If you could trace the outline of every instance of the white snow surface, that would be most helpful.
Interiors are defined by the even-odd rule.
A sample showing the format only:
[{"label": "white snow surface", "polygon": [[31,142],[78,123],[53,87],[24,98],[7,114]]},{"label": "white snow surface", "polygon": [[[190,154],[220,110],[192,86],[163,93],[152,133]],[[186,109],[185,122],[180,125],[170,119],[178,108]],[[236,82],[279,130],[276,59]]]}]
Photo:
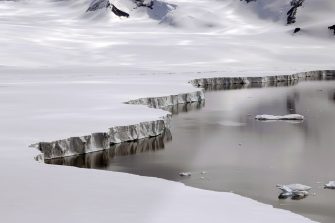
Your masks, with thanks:
[{"label": "white snow surface", "polygon": [[156,119],[164,115],[165,111],[148,108],[144,106],[122,104],[128,100],[151,96],[158,96],[195,91],[186,81],[199,77],[249,75],[285,74],[309,70],[334,69],[333,57],[335,37],[327,29],[334,20],[335,1],[331,0],[310,0],[299,12],[296,26],[301,26],[304,30],[298,35],[291,35],[294,26],[285,26],[279,8],[287,8],[287,1],[273,0],[266,6],[266,0],[247,4],[236,0],[166,0],[156,1],[159,7],[151,11],[146,8],[133,9],[129,1],[113,1],[117,6],[131,15],[128,19],[115,17],[107,10],[85,13],[91,1],[87,0],[20,0],[16,1],[0,1],[0,152],[0,223],[29,222],[96,222],[110,220],[117,222],[246,222],[312,222],[306,218],[230,193],[222,193],[191,188],[179,183],[128,174],[45,165],[34,161],[33,157],[38,152],[27,146],[38,141],[48,141],[106,131],[110,126],[131,124]]},{"label": "white snow surface", "polygon": [[[237,0],[156,0],[154,10],[141,7],[134,10],[130,0],[115,0],[111,2],[130,14],[130,18],[118,18],[107,9],[86,13],[91,1],[87,0],[20,0],[18,1],[0,1],[0,66],[26,68],[35,68],[46,67],[51,68],[80,67],[82,71],[88,67],[98,67],[110,71],[115,68],[140,72],[223,71],[229,74],[233,72],[241,74],[267,72],[290,72],[330,68],[334,68],[333,56],[335,36],[326,28],[334,23],[335,0],[308,0],[298,12],[297,24],[285,26],[285,10],[289,7],[288,0],[260,0],[248,4]],[[303,29],[300,34],[292,36],[293,29],[298,26]]]}]

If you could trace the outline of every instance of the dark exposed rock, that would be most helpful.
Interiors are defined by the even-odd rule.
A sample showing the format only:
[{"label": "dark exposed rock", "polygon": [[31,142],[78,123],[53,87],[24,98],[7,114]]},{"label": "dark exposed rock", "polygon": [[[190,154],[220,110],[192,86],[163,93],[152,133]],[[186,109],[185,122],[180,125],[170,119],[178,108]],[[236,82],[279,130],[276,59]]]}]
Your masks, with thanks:
[{"label": "dark exposed rock", "polygon": [[297,33],[301,31],[301,28],[298,27],[294,29],[294,33]]},{"label": "dark exposed rock", "polygon": [[[253,1],[257,1],[255,0],[244,0],[245,1],[248,3]],[[242,0],[240,0],[240,1],[244,1]]]},{"label": "dark exposed rock", "polygon": [[116,15],[120,17],[127,17],[128,19],[129,15],[129,14],[119,9],[113,5],[111,7],[111,11]]},{"label": "dark exposed rock", "polygon": [[93,11],[97,11],[97,10],[110,7],[110,3],[109,0],[93,0],[90,5],[88,9],[87,8],[86,12]]},{"label": "dark exposed rock", "polygon": [[291,8],[287,13],[287,24],[292,24],[296,22],[296,16],[298,8],[302,6],[305,0],[292,0],[291,3]]},{"label": "dark exposed rock", "polygon": [[334,32],[334,36],[335,34],[335,25],[330,26],[328,28],[329,30],[333,30]]},{"label": "dark exposed rock", "polygon": [[93,0],[86,12],[95,11],[102,9],[110,8],[112,12],[116,15],[120,17],[129,17],[129,14],[117,8],[115,5],[111,4],[109,0]]},{"label": "dark exposed rock", "polygon": [[139,7],[147,7],[151,9],[153,9],[154,1],[151,0],[147,2],[144,0],[134,0],[134,1],[138,8]]}]

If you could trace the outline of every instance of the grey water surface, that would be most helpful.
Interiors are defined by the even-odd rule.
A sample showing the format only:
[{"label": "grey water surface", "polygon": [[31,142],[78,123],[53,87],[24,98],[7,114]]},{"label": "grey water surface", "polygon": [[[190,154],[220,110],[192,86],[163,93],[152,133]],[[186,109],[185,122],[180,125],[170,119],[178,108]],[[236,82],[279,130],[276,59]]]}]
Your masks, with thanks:
[{"label": "grey water surface", "polygon": [[[46,161],[47,163],[124,172],[147,176],[152,176],[181,182],[194,187],[218,191],[230,191],[283,209],[287,209],[317,221],[328,223],[335,223],[335,190],[323,190],[323,184],[335,179],[335,81],[310,81],[300,83],[294,86],[223,90],[213,89],[206,91],[206,100],[205,104],[200,103],[185,105],[173,108],[173,116],[171,132],[167,132],[161,136],[136,142],[124,143],[105,151],[78,156]],[[278,200],[279,192],[276,188],[276,184],[288,184],[290,183],[300,183],[314,187],[309,196],[301,200]],[[269,122],[258,121],[253,118],[260,114],[283,115],[292,113],[297,113],[305,116],[305,120],[301,122],[275,121]],[[180,177],[178,172],[192,172],[192,177]]]}]

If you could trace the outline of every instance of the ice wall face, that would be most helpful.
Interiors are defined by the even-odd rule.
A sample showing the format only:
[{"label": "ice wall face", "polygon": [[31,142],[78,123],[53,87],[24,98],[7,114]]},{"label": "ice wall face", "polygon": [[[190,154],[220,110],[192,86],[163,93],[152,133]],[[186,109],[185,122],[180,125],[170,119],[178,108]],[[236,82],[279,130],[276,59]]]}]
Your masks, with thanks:
[{"label": "ice wall face", "polygon": [[130,155],[152,151],[163,150],[166,143],[172,140],[172,136],[170,131],[167,128],[162,134],[156,137],[147,138],[134,141],[111,145],[108,149],[98,152],[93,153],[88,155],[63,157],[56,159],[48,159],[44,162],[48,164],[61,165],[65,165],[89,168],[95,168],[104,167],[108,166],[113,158],[117,156],[121,156]]},{"label": "ice wall face", "polygon": [[137,141],[138,140],[150,137],[154,137],[163,134],[169,127],[171,117],[172,116],[168,115],[160,120],[158,120],[147,122],[143,122],[138,124],[125,126],[119,126],[111,127],[108,132],[94,133],[90,135],[79,137],[71,137],[66,139],[49,142],[42,142],[38,143],[38,148],[43,154],[45,159],[49,159],[72,156],[82,154],[99,151],[103,150],[108,149],[115,144],[123,142]]},{"label": "ice wall face", "polygon": [[126,102],[129,104],[139,104],[146,105],[153,108],[163,108],[180,104],[184,104],[201,101],[205,99],[203,90],[199,90],[199,91],[188,93],[160,97],[156,97],[142,98],[133,100]]},{"label": "ice wall face", "polygon": [[330,78],[335,78],[335,71],[331,70],[325,70],[323,71],[315,71],[305,72],[288,75],[269,76],[255,77],[226,77],[204,78],[197,79],[190,81],[194,86],[201,87],[229,86],[234,85],[246,85],[262,83],[285,83],[296,82],[302,80],[324,80]]}]

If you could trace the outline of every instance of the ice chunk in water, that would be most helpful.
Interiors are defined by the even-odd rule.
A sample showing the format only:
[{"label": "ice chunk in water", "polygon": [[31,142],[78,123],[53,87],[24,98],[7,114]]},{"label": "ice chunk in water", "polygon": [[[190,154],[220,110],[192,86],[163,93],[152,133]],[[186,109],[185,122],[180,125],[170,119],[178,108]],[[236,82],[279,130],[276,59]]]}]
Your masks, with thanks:
[{"label": "ice chunk in water", "polygon": [[285,199],[289,197],[290,197],[295,200],[302,199],[308,196],[309,192],[308,191],[312,188],[310,187],[305,185],[299,184],[290,184],[288,185],[277,185],[277,188],[281,190],[283,192],[277,197],[280,199]]},{"label": "ice chunk in water", "polygon": [[329,183],[325,184],[324,188],[327,189],[335,189],[335,181],[330,181]]},{"label": "ice chunk in water", "polygon": [[190,177],[192,174],[189,172],[182,172],[178,174],[180,175],[178,176],[185,177]]}]

